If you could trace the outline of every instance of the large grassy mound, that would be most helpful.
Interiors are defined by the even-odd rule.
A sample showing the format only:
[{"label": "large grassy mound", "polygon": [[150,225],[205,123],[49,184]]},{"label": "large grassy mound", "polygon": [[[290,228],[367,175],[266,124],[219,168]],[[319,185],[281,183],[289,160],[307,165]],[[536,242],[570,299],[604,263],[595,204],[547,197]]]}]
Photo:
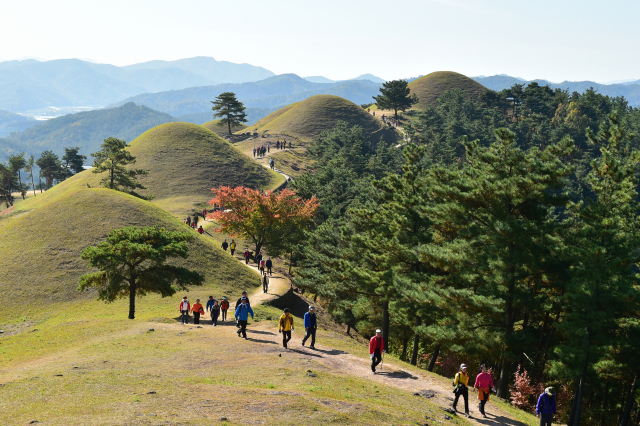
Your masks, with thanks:
[{"label": "large grassy mound", "polygon": [[[215,119],[217,120],[212,120],[200,125],[221,136],[228,134],[228,125],[220,125],[220,119]],[[235,125],[231,127],[232,134],[239,131],[242,131],[248,127],[244,124],[238,124],[240,125]]]},{"label": "large grassy mound", "polygon": [[149,188],[140,193],[154,195],[156,200],[180,197],[187,197],[199,202],[203,202],[211,198],[211,189],[221,186],[246,186],[254,188],[267,189],[278,185],[282,180],[281,176],[265,168],[258,165],[229,143],[213,132],[201,126],[189,123],[168,123],[149,130],[130,143],[129,150],[138,159],[135,167],[148,170],[148,175],[140,178],[141,183]]},{"label": "large grassy mound", "polygon": [[448,90],[459,88],[465,91],[466,95],[471,98],[477,98],[486,88],[470,78],[459,73],[447,71],[440,71],[431,73],[408,84],[412,94],[418,95],[419,103],[415,105],[415,108],[422,109],[435,104],[437,99]]},{"label": "large grassy mound", "polygon": [[331,95],[316,95],[305,100],[285,107],[264,118],[249,128],[259,133],[280,134],[290,135],[302,141],[310,141],[319,135],[322,131],[333,129],[338,121],[345,121],[352,125],[360,125],[366,134],[370,135],[373,140],[379,140],[380,136],[384,135],[386,140],[392,139],[396,137],[394,132],[386,128],[381,121],[377,120],[360,107],[352,102],[340,97]]},{"label": "large grassy mound", "polygon": [[[80,298],[95,298],[95,292],[81,293],[77,291],[79,277],[91,270],[79,256],[85,247],[102,242],[109,231],[125,226],[160,226],[172,230],[192,231],[168,213],[153,204],[123,193],[105,189],[86,188],[87,171],[64,182],[43,194],[39,194],[18,205],[12,214],[0,216],[0,268],[3,272],[0,278],[0,299],[14,302],[20,310],[6,309],[0,317],[18,314],[22,311],[41,308],[45,302],[49,304]],[[255,274],[223,252],[209,236],[198,236],[190,245],[190,258],[176,262],[196,270],[206,275],[206,287],[230,291],[236,286],[257,285],[259,281]]]}]

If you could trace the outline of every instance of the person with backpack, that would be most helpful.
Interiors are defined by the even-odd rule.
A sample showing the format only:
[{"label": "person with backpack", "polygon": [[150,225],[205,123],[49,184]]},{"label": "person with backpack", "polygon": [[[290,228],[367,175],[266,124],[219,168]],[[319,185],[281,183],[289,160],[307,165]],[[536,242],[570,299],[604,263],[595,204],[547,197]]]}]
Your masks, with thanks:
[{"label": "person with backpack", "polygon": [[219,318],[220,312],[220,306],[217,300],[215,300],[211,310],[211,314],[212,324],[215,328],[217,326],[218,316]]},{"label": "person with backpack", "polygon": [[551,387],[547,387],[543,393],[539,397],[536,406],[536,413],[540,420],[540,426],[552,426],[553,418],[557,411],[556,394],[555,388]]},{"label": "person with backpack", "polygon": [[240,305],[242,301],[242,299],[246,299],[247,304],[251,305],[246,291],[241,292],[241,296],[237,301],[235,306],[236,310]]},{"label": "person with backpack", "polygon": [[269,284],[269,279],[267,275],[265,273],[262,278],[263,290],[265,294],[267,293]]},{"label": "person with backpack", "polygon": [[267,273],[271,276],[272,275],[272,271],[273,263],[270,257],[268,257],[265,264]]},{"label": "person with backpack", "polygon": [[291,341],[291,334],[294,329],[294,321],[293,317],[290,313],[289,308],[285,308],[283,314],[280,318],[279,323],[279,333],[282,333],[283,337],[283,347],[287,350],[287,344],[290,339]]},{"label": "person with backpack", "polygon": [[222,316],[222,321],[226,321],[227,319],[227,312],[229,308],[229,302],[226,296],[224,296],[220,305],[220,308]]},{"label": "person with backpack", "polygon": [[229,246],[230,248],[231,255],[233,256],[235,252],[236,248],[236,243],[233,238]]},{"label": "person with backpack", "polygon": [[241,335],[247,340],[246,330],[248,319],[248,315],[250,314],[253,320],[254,313],[250,306],[246,297],[241,297],[241,303],[236,309],[235,313],[235,317],[239,325],[239,329],[237,332],[239,338]]},{"label": "person with backpack", "polygon": [[461,364],[460,371],[456,374],[453,382],[454,388],[454,393],[455,397],[452,406],[453,411],[457,411],[456,407],[460,396],[462,396],[464,400],[465,410],[465,416],[469,418],[468,393],[468,385],[469,377],[467,373],[467,368],[466,364]]},{"label": "person with backpack", "polygon": [[376,333],[370,340],[369,348],[370,356],[372,361],[371,365],[371,369],[374,374],[376,373],[376,367],[382,360],[382,353],[385,353],[384,346],[384,339],[382,333],[380,329],[376,329]]},{"label": "person with backpack", "polygon": [[250,253],[247,247],[244,254],[245,264],[248,265],[250,258]]},{"label": "person with backpack", "polygon": [[196,299],[196,303],[192,306],[191,311],[193,313],[194,317],[194,324],[199,324],[200,315],[205,313],[202,305],[200,303],[200,299]]},{"label": "person with backpack", "polygon": [[313,306],[309,306],[309,310],[305,313],[304,318],[305,336],[302,341],[302,346],[304,346],[307,340],[311,337],[311,341],[310,348],[315,350],[315,344],[317,325],[317,318]]},{"label": "person with backpack", "polygon": [[188,324],[189,314],[188,316],[191,307],[189,302],[187,298],[187,296],[184,296],[182,301],[181,301],[179,305],[179,309],[181,313],[181,320],[182,324]]},{"label": "person with backpack", "polygon": [[478,394],[479,403],[478,407],[481,414],[483,418],[486,418],[485,409],[486,402],[488,402],[491,390],[495,387],[491,376],[488,372],[486,367],[483,363],[481,366],[481,371],[478,375],[475,382],[474,387],[477,390]]},{"label": "person with backpack", "polygon": [[221,246],[225,252],[226,251],[227,251],[228,246],[229,246],[226,239],[225,238]]}]

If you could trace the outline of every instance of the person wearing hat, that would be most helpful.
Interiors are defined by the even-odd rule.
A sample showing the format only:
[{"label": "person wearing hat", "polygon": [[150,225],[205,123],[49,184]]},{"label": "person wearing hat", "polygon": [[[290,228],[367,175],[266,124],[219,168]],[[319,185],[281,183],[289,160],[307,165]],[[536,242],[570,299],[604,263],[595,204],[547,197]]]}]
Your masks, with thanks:
[{"label": "person wearing hat", "polygon": [[540,426],[551,426],[552,424],[553,418],[557,411],[556,398],[555,396],[556,394],[555,388],[551,387],[547,387],[543,393],[539,396],[536,407],[536,413],[540,420]]},{"label": "person wearing hat", "polygon": [[200,299],[196,299],[196,303],[192,306],[191,311],[193,313],[194,317],[194,324],[199,324],[199,319],[201,314],[204,314],[204,310],[203,307],[200,302]]},{"label": "person wearing hat", "polygon": [[461,364],[459,372],[455,375],[454,382],[454,391],[455,397],[452,406],[453,410],[457,411],[456,407],[459,397],[463,396],[465,407],[465,416],[469,418],[468,393],[468,385],[469,377],[467,373],[467,368],[466,364]]},{"label": "person wearing hat", "polygon": [[283,314],[280,318],[279,325],[279,332],[283,334],[283,346],[286,350],[287,346],[287,342],[291,339],[291,332],[294,331],[294,321],[293,317],[290,313],[289,308],[285,308]]},{"label": "person wearing hat", "polygon": [[310,348],[315,350],[315,344],[317,325],[317,320],[316,315],[314,311],[314,307],[309,305],[309,310],[304,316],[304,325],[306,333],[302,341],[302,346],[304,346],[307,340],[311,337],[311,343]]},{"label": "person wearing hat", "polygon": [[226,321],[227,319],[227,312],[229,308],[229,302],[226,296],[223,296],[222,301],[220,307],[221,312],[222,316],[222,321]]},{"label": "person wearing hat", "polygon": [[485,413],[485,406],[489,399],[491,389],[494,388],[494,384],[492,378],[484,364],[481,364],[481,373],[477,377],[475,382],[474,387],[478,392],[479,405],[478,407],[481,414],[483,418],[487,417]]},{"label": "person wearing hat", "polygon": [[376,371],[376,367],[382,360],[382,353],[386,352],[384,349],[384,341],[381,329],[376,329],[375,335],[370,339],[370,343],[369,347],[370,357],[372,361],[371,365],[371,369],[374,375]]},{"label": "person wearing hat", "polygon": [[241,297],[241,303],[238,307],[235,312],[235,318],[238,323],[239,329],[237,332],[239,338],[242,335],[245,339],[247,338],[246,331],[249,313],[253,320],[254,314],[251,308],[246,297]]},{"label": "person wearing hat", "polygon": [[179,305],[179,309],[181,313],[181,320],[182,324],[188,324],[189,314],[188,316],[191,307],[189,302],[187,296],[184,296],[182,301],[181,301]]}]

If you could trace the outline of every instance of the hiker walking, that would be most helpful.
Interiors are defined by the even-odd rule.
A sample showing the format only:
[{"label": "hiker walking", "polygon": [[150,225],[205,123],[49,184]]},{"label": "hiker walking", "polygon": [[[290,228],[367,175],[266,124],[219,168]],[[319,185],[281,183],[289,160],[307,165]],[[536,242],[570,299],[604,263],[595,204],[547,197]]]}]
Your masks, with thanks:
[{"label": "hiker walking", "polygon": [[205,220],[206,220],[207,213],[208,213],[206,208],[207,207],[203,208],[202,215]]},{"label": "hiker walking", "polygon": [[189,214],[186,219],[186,224],[189,226],[191,226],[191,218]]},{"label": "hiker walking", "polygon": [[258,253],[255,257],[256,264],[259,265],[260,265],[260,263],[263,257],[261,252],[258,252]]},{"label": "hiker walking", "polygon": [[199,218],[200,217],[196,214],[194,214],[192,222],[195,226],[193,227],[197,227],[198,222]]},{"label": "hiker walking", "polygon": [[270,158],[269,165],[270,163],[270,167],[273,171],[274,167],[274,162],[273,158]]},{"label": "hiker walking", "polygon": [[265,273],[262,278],[263,289],[264,293],[267,293],[269,284],[269,279],[267,275]]},{"label": "hiker walking", "polygon": [[489,399],[491,390],[495,387],[491,376],[488,372],[486,367],[483,363],[481,366],[481,373],[477,377],[474,386],[475,389],[477,389],[479,402],[478,408],[483,418],[487,417],[485,413],[485,406]]},{"label": "hiker walking", "polygon": [[226,321],[227,319],[227,312],[229,308],[229,302],[226,296],[223,296],[221,304],[220,303],[220,308],[222,316],[222,321]]},{"label": "hiker walking", "polygon": [[540,420],[540,426],[551,426],[552,424],[553,418],[556,413],[557,409],[556,399],[555,397],[556,393],[555,388],[551,387],[547,387],[543,393],[539,397],[536,406],[536,413]]},{"label": "hiker walking", "polygon": [[266,261],[266,269],[267,273],[271,276],[272,275],[272,271],[273,263],[270,257],[268,257]]},{"label": "hiker walking", "polygon": [[210,312],[210,311],[214,304],[215,300],[213,297],[214,296],[209,296],[209,298],[206,304],[206,312]]},{"label": "hiker walking", "polygon": [[236,309],[235,313],[235,317],[238,322],[240,328],[237,332],[239,338],[242,335],[246,340],[246,330],[249,313],[253,320],[254,313],[250,306],[246,297],[241,297],[241,303]]},{"label": "hiker walking", "polygon": [[194,324],[199,324],[200,315],[205,313],[202,304],[200,303],[200,299],[196,299],[196,303],[192,306],[191,311],[193,313],[194,319]]},{"label": "hiker walking", "polygon": [[280,141],[278,140],[276,144],[276,149],[278,149],[279,151],[280,147]]},{"label": "hiker walking", "polygon": [[265,273],[266,263],[265,259],[261,258],[259,265],[259,270],[261,274],[262,275],[266,275]]},{"label": "hiker walking", "polygon": [[369,349],[371,361],[371,370],[375,375],[377,366],[382,360],[382,353],[385,353],[384,346],[384,339],[382,335],[382,331],[380,329],[376,329],[376,333],[370,340]]},{"label": "hiker walking", "polygon": [[247,304],[251,305],[246,291],[243,291],[240,298],[237,301],[235,307],[236,309],[241,305],[242,301],[242,299],[246,299]]},{"label": "hiker walking", "polygon": [[287,344],[290,339],[291,341],[291,334],[294,329],[294,321],[293,317],[290,313],[289,308],[285,308],[283,314],[280,318],[279,323],[279,331],[283,336],[283,347],[287,350]]},{"label": "hiker walking", "polygon": [[230,247],[230,251],[232,256],[234,255],[236,248],[236,243],[233,238],[232,240],[229,247]]},{"label": "hiker walking", "polygon": [[267,144],[267,153],[270,152],[270,144]]},{"label": "hiker walking", "polygon": [[179,309],[181,313],[181,320],[182,324],[188,324],[189,314],[188,316],[191,307],[189,302],[187,298],[187,296],[184,296],[182,301],[181,301],[179,305]]},{"label": "hiker walking", "polygon": [[204,232],[204,230],[202,226],[200,226],[197,231],[198,231],[198,233],[202,235]]},{"label": "hiker walking", "polygon": [[245,260],[245,264],[248,265],[250,258],[250,253],[248,249],[248,247],[245,251],[244,256]]},{"label": "hiker walking", "polygon": [[455,376],[453,384],[454,386],[454,393],[455,397],[452,406],[453,411],[457,411],[456,406],[461,395],[464,399],[465,411],[465,416],[469,418],[468,395],[468,385],[469,377],[467,373],[467,368],[466,364],[461,364],[459,372]]},{"label": "hiker walking", "polygon": [[221,246],[224,251],[227,251],[228,246],[229,246],[226,239],[225,238]]},{"label": "hiker walking", "polygon": [[304,325],[306,333],[305,336],[302,340],[302,346],[304,346],[306,341],[311,337],[311,341],[310,348],[315,350],[315,342],[317,326],[317,320],[316,315],[314,311],[314,307],[309,305],[309,310],[304,316]]},{"label": "hiker walking", "polygon": [[218,318],[220,314],[220,306],[217,300],[214,300],[214,303],[211,309],[211,314],[212,324],[215,328],[217,325]]},{"label": "hiker walking", "polygon": [[254,146],[253,151],[253,155],[255,159],[256,156],[256,149]]}]

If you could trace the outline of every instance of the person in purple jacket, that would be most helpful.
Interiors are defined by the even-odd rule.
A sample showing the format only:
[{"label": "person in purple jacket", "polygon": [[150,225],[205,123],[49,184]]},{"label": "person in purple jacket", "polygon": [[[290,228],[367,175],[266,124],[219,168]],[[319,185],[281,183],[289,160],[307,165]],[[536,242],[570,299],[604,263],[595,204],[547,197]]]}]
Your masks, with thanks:
[{"label": "person in purple jacket", "polygon": [[539,396],[536,407],[536,413],[540,420],[540,426],[551,426],[552,424],[553,418],[557,411],[556,400],[555,396],[556,392],[553,387],[547,387],[543,393]]}]

